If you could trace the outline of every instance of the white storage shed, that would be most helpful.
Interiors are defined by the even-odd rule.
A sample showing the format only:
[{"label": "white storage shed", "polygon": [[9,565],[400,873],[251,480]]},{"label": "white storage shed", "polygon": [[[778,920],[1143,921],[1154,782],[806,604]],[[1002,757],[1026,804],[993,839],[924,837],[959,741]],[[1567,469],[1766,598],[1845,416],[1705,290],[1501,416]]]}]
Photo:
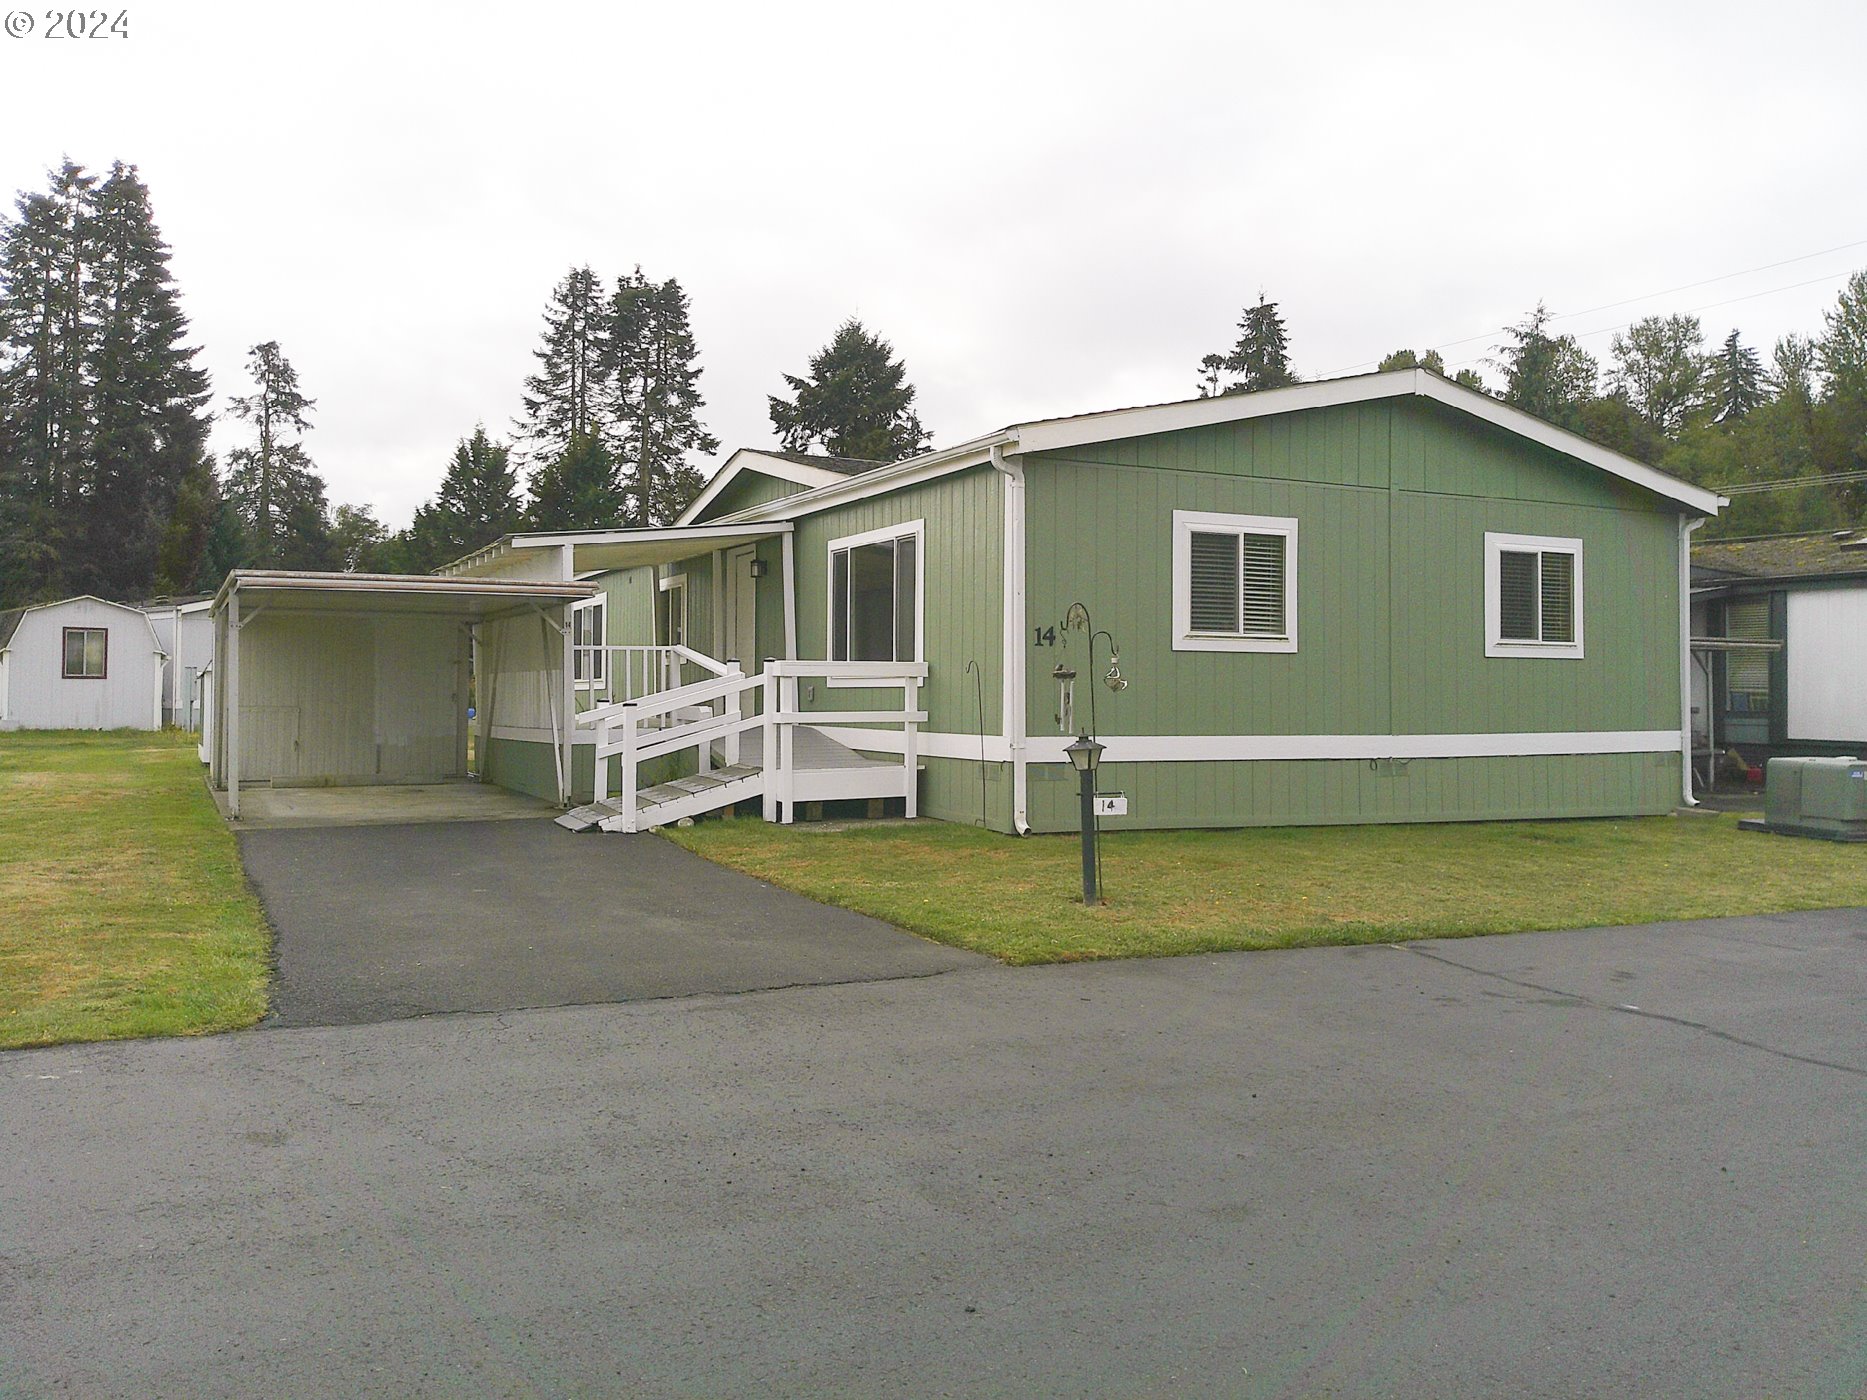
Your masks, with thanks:
[{"label": "white storage shed", "polygon": [[87,595],[0,613],[0,729],[160,729],[164,655],[148,617],[139,609]]}]

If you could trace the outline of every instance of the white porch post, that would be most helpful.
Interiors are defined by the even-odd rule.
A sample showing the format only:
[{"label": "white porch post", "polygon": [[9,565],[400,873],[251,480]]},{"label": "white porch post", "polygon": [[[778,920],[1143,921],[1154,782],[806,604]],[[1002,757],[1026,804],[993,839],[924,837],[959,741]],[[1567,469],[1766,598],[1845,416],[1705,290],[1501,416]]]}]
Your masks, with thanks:
[{"label": "white porch post", "polygon": [[574,789],[574,738],[576,726],[576,706],[574,672],[574,652],[575,632],[571,624],[572,605],[566,604],[562,610],[561,647],[562,684],[559,697],[562,714],[562,728],[560,738],[562,746],[562,760],[559,799],[561,805],[570,806]]},{"label": "white porch post", "polygon": [[777,822],[779,795],[776,785],[777,761],[778,756],[776,744],[777,728],[775,720],[779,702],[779,676],[770,667],[763,674],[762,720],[763,818],[768,822]]},{"label": "white porch post", "polygon": [[793,533],[789,529],[781,535],[781,559],[784,611],[785,645],[784,657],[788,660],[798,660],[796,605],[796,576]]},{"label": "white porch post", "polygon": [[903,689],[904,707],[909,717],[904,720],[904,816],[909,819],[917,818],[918,780],[917,743],[917,723],[911,716],[918,708],[918,679],[911,676],[905,680]]},{"label": "white porch post", "polygon": [[228,812],[231,817],[238,818],[240,814],[240,742],[241,730],[239,714],[240,692],[239,670],[240,614],[240,599],[237,584],[229,591],[227,618],[227,649],[225,672],[217,687],[225,714],[225,723],[222,730],[226,759],[224,767],[228,797]]}]

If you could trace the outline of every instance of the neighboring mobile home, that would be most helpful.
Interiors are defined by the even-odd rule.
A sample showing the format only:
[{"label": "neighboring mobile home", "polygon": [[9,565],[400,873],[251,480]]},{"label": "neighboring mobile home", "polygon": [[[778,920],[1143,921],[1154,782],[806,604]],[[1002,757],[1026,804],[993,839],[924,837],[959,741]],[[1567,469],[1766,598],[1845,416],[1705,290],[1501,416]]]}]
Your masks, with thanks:
[{"label": "neighboring mobile home", "polygon": [[[601,590],[576,617],[574,791],[622,797],[593,815],[630,830],[757,795],[776,818],[817,797],[903,797],[908,811],[1010,831],[1074,829],[1077,787],[1064,747],[1085,727],[1107,745],[1099,786],[1127,795],[1114,827],[1200,827],[1661,813],[1687,800],[1687,536],[1722,499],[1423,370],[1410,370],[1026,424],[879,467],[794,454],[738,452],[673,527],[508,536],[440,571],[453,578],[577,578]],[[482,714],[489,777],[548,797],[556,740],[523,694]]]},{"label": "neighboring mobile home", "polygon": [[194,732],[202,727],[204,703],[201,678],[211,662],[214,632],[211,595],[160,599],[141,605],[165,654],[163,682],[163,724]]},{"label": "neighboring mobile home", "polygon": [[1700,748],[1735,748],[1756,765],[1773,756],[1867,753],[1867,531],[1849,530],[1702,542],[1692,552],[1692,633],[1695,640],[1694,704]]},{"label": "neighboring mobile home", "polygon": [[0,729],[160,729],[164,654],[148,617],[136,608],[88,595],[0,613]]}]

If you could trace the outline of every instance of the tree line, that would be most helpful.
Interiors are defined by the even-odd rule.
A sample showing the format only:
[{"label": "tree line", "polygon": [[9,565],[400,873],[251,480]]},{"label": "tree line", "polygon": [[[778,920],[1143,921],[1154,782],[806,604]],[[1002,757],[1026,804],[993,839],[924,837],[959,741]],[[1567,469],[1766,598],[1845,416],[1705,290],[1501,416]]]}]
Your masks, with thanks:
[{"label": "tree line", "polygon": [[[1498,378],[1494,386],[1475,368],[1462,367],[1451,378],[1628,456],[1710,489],[1768,486],[1739,493],[1699,537],[1749,535],[1856,527],[1867,522],[1867,482],[1846,478],[1867,471],[1867,271],[1848,277],[1817,335],[1789,334],[1777,339],[1767,360],[1734,329],[1716,347],[1708,345],[1700,320],[1691,314],[1650,315],[1614,333],[1606,368],[1571,335],[1553,330],[1554,315],[1541,303],[1504,333],[1482,364]],[[1201,359],[1196,383],[1202,395],[1248,392],[1299,382],[1290,360],[1288,329],[1278,304],[1262,295],[1242,312],[1233,348]],[[1378,371],[1422,367],[1446,375],[1448,367],[1437,350],[1401,349],[1380,360]]]},{"label": "tree line", "polygon": [[[519,417],[503,440],[480,425],[459,440],[408,528],[390,531],[365,505],[332,504],[308,444],[316,405],[278,341],[250,347],[247,386],[223,406],[241,437],[222,465],[207,450],[214,395],[197,358],[146,187],[133,166],[118,162],[100,177],[67,159],[0,224],[0,608],[84,591],[122,600],[210,590],[235,566],[423,573],[512,531],[662,525],[676,518],[703,485],[695,458],[719,450],[702,420],[701,367],[685,289],[636,269],[608,283],[589,265],[571,268],[551,290]],[[1766,361],[1734,331],[1713,349],[1693,315],[1649,316],[1615,334],[1606,371],[1539,303],[1483,360],[1497,384],[1465,366],[1453,378],[1644,462],[1713,488],[1788,481],[1794,487],[1739,495],[1708,533],[1759,533],[1857,524],[1867,517],[1867,483],[1834,479],[1867,472],[1867,272],[1850,278],[1816,336],[1783,336]],[[904,364],[887,341],[851,318],[767,406],[784,449],[885,463],[929,447]],[[1255,391],[1297,382],[1281,307],[1262,294],[1242,311],[1233,347],[1200,360],[1197,387],[1206,396]],[[1448,369],[1437,351],[1396,350],[1379,367]]]}]

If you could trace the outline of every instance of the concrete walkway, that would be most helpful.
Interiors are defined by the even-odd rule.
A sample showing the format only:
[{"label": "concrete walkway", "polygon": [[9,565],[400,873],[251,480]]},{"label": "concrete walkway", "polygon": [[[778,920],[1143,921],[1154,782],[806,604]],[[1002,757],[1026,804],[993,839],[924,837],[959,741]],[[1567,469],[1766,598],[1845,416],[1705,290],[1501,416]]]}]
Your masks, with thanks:
[{"label": "concrete walkway", "polygon": [[[559,809],[552,804],[489,784],[463,781],[434,784],[399,784],[316,787],[253,788],[242,791],[240,830],[521,819],[554,815]],[[223,815],[227,814],[227,795],[217,791],[213,796]]]},{"label": "concrete walkway", "polygon": [[242,830],[241,853],[277,934],[276,1021],[285,1025],[349,1024],[444,1012],[517,1009],[926,975],[989,961],[921,940],[870,918],[821,905],[698,858],[656,836],[571,835],[548,820]]},{"label": "concrete walkway", "polygon": [[1846,1397],[1867,1391],[1867,915],[1857,912],[1414,944],[1014,970],[993,966],[930,978],[719,997],[14,1053],[0,1057],[0,1394],[27,1396],[629,1396]]}]

